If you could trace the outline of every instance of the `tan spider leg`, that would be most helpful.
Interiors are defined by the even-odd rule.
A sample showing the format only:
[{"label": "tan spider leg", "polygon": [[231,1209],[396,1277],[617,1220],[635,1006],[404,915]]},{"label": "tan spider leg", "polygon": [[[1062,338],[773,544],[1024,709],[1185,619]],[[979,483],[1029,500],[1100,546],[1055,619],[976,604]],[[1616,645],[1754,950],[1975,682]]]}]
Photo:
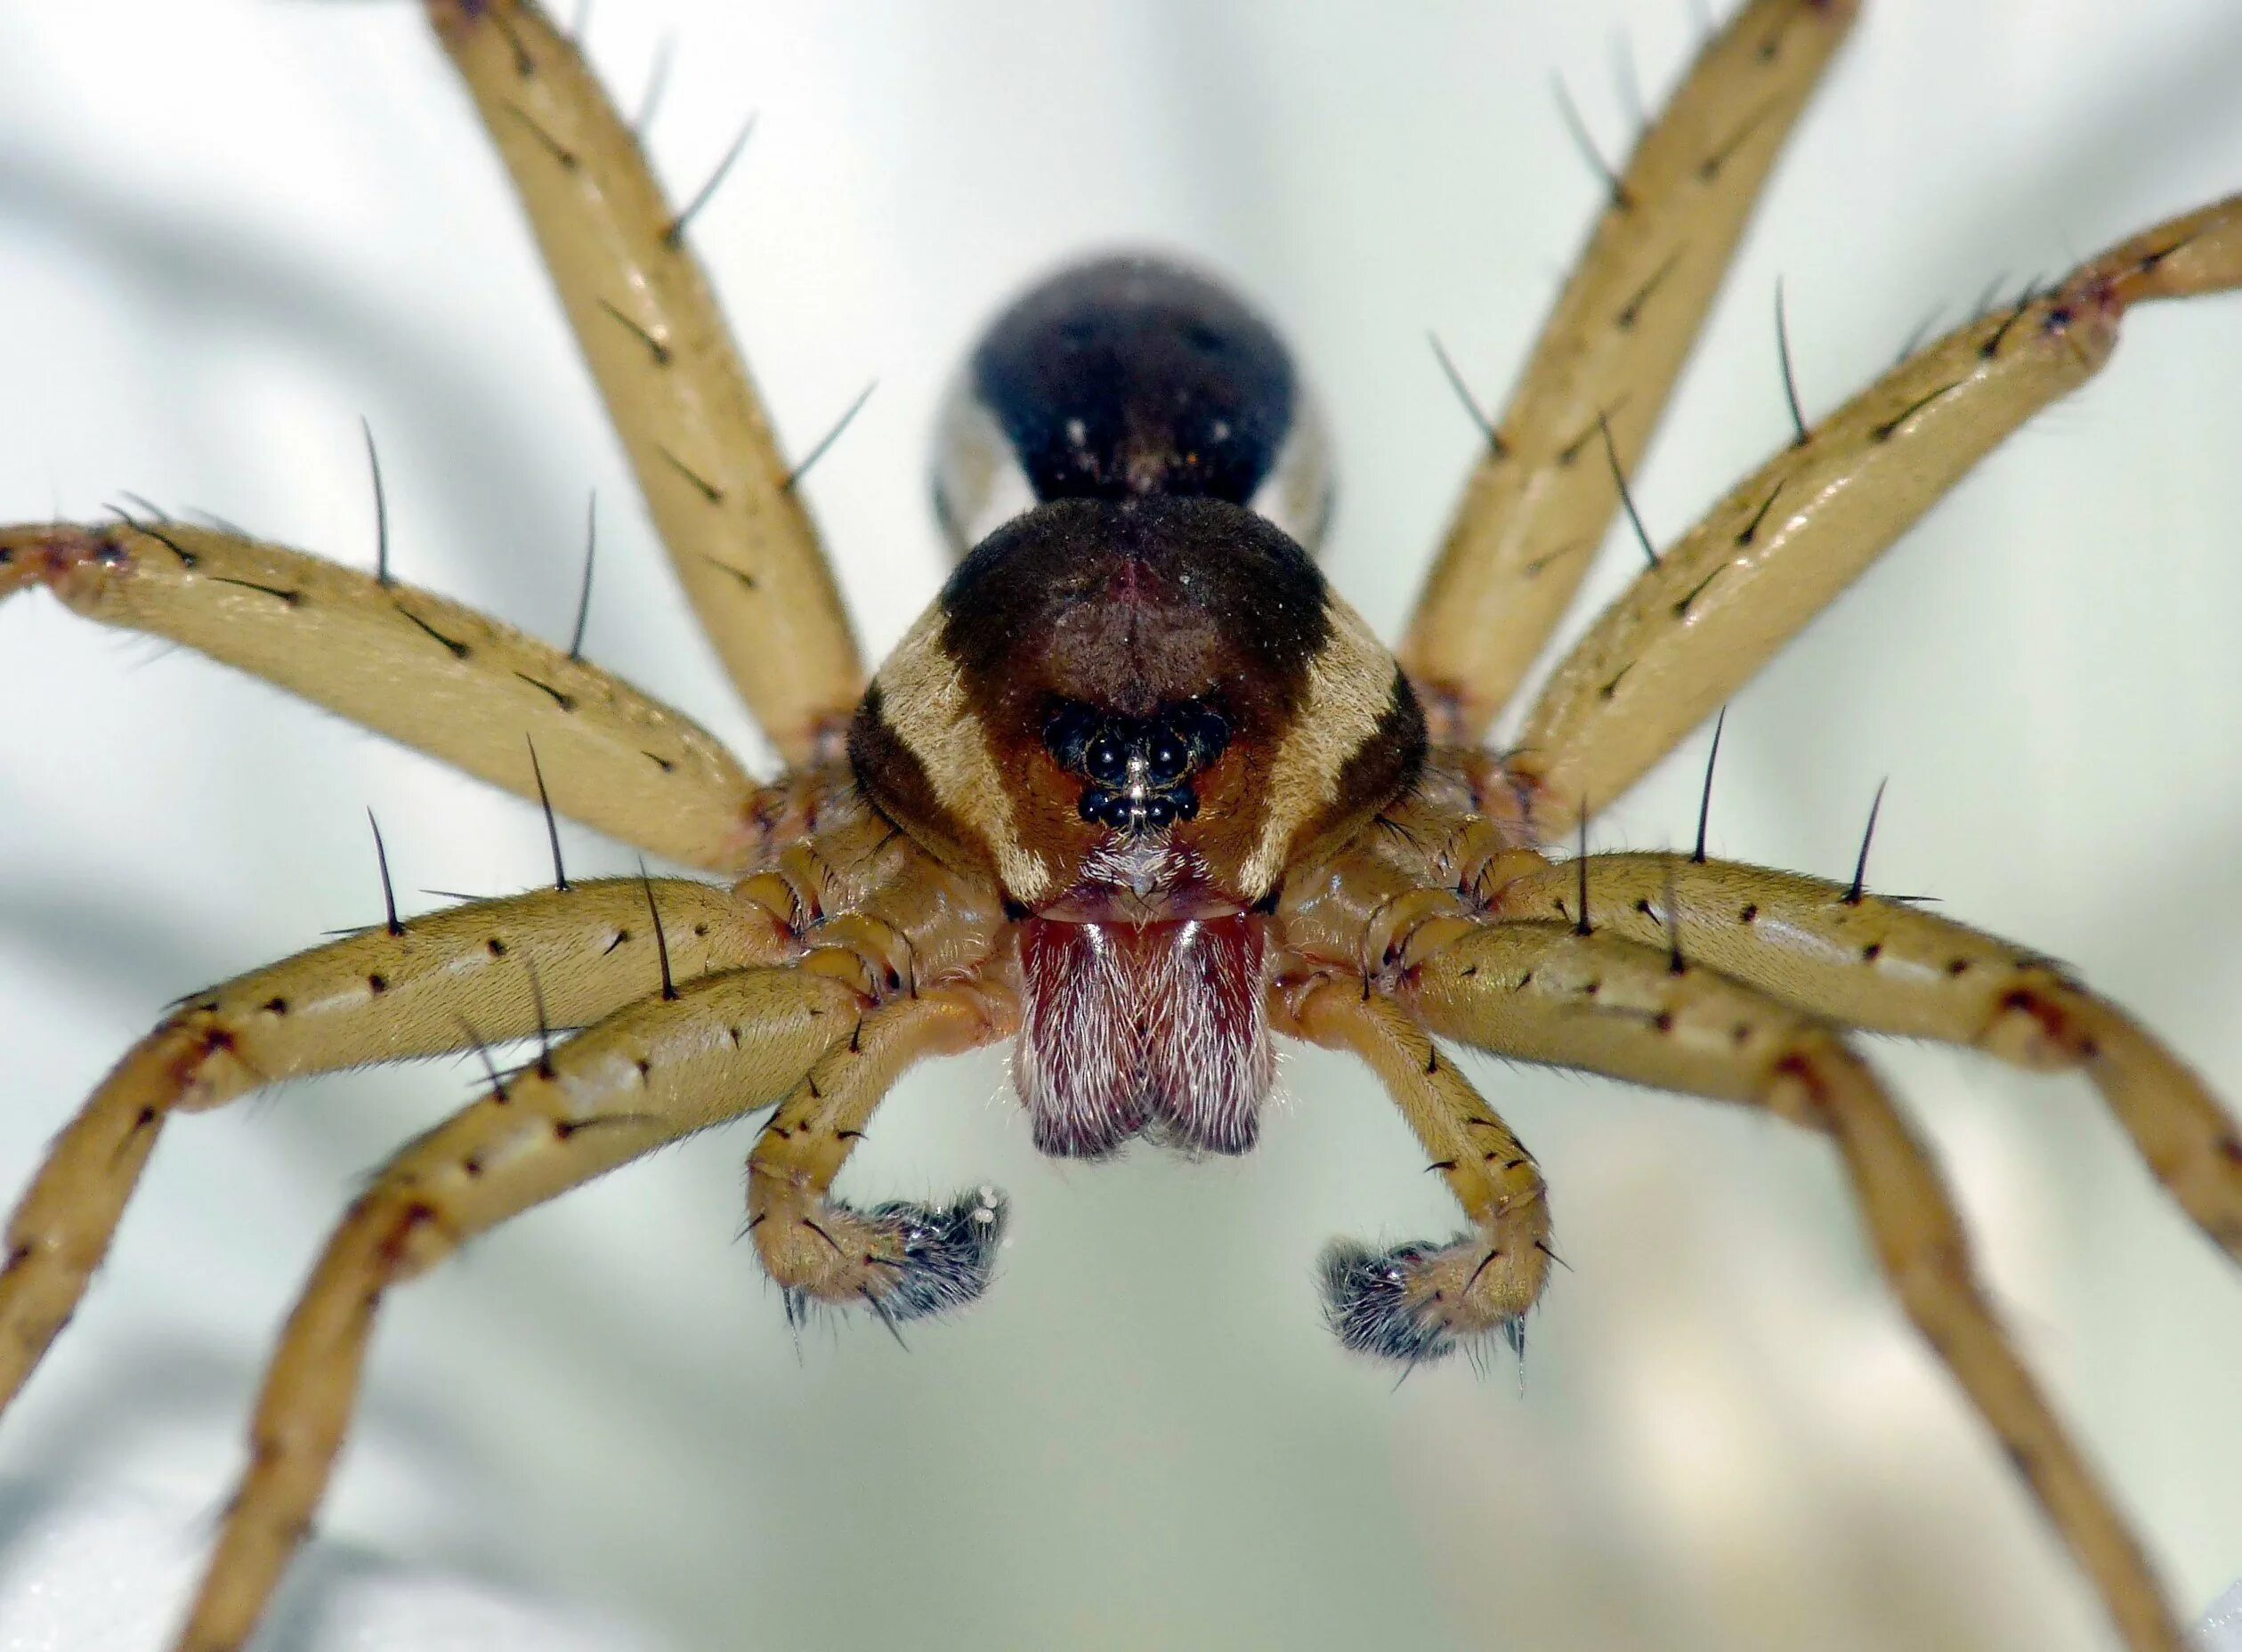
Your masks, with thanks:
[{"label": "tan spider leg", "polygon": [[431,21],[465,79],[512,179],[661,536],[700,618],[762,727],[790,766],[833,748],[864,684],[864,672],[830,567],[717,306],[637,143],[574,47],[536,7],[515,0],[427,0]]},{"label": "tan spider leg", "polygon": [[229,533],[166,521],[137,528],[56,524],[0,529],[0,596],[39,584],[87,619],[166,636],[535,801],[532,742],[555,809],[622,840],[678,861],[718,871],[735,870],[747,852],[752,783],[729,752],[696,724],[607,673],[443,597]]},{"label": "tan spider leg", "polygon": [[[58,1137],[11,1219],[0,1284],[0,1407],[12,1398],[73,1312],[101,1261],[165,1122],[172,1112],[206,1110],[280,1081],[376,1063],[454,1052],[537,1032],[539,995],[553,1026],[581,1025],[658,988],[661,978],[644,884],[617,879],[462,906],[330,943],[195,995],[120,1060]],[[717,888],[676,879],[653,883],[676,979],[783,957],[792,939],[766,912]]]},{"label": "tan spider leg", "polygon": [[[2084,1069],[2155,1174],[2214,1242],[2242,1260],[2242,1134],[2194,1073],[2122,1010],[2089,992],[2046,960],[1947,919],[1804,875],[1669,854],[1593,855],[1588,862],[1590,918],[1597,927],[1648,945],[1663,945],[1669,935],[1669,889],[1686,954],[1798,1008],[1863,1029],[1974,1047],[2021,1067]],[[1506,883],[1492,893],[1492,917],[1576,920],[1579,866],[1568,863]]]},{"label": "tan spider leg", "polygon": [[[861,1300],[888,1318],[887,1299],[912,1284],[911,1230],[935,1220],[931,1214],[894,1206],[866,1214],[827,1199],[832,1185],[864,1133],[875,1110],[906,1069],[930,1056],[961,1053],[1008,1035],[1016,1016],[982,988],[937,990],[871,1011],[849,1041],[827,1053],[766,1123],[748,1162],[748,1227],[767,1274],[795,1301],[806,1298],[836,1304]],[[962,1211],[960,1219],[996,1224],[1001,1212],[993,1200],[983,1197]]]},{"label": "tan spider leg", "polygon": [[1867,1068],[1832,1029],[1713,971],[1611,936],[1550,924],[1504,923],[1475,927],[1437,919],[1411,938],[1398,990],[1403,1002],[1434,1031],[1509,1057],[1558,1064],[1697,1095],[1745,1102],[1831,1136],[1841,1154],[1884,1272],[1915,1324],[1961,1383],[2099,1591],[2126,1645],[2139,1652],[2182,1652],[2187,1643],[2137,1543],[2012,1349],[1973,1275],[1965,1235],[1932,1163]]},{"label": "tan spider leg", "polygon": [[1475,744],[1513,692],[1570,602],[1619,505],[1599,421],[1607,419],[1620,467],[1631,472],[1647,443],[1777,154],[1858,11],[1858,0],[1754,0],[1709,43],[1655,124],[1647,130],[1542,333],[1488,449],[1473,472],[1441,553],[1415,609],[1399,657],[1420,687],[1437,740]]},{"label": "tan spider leg", "polygon": [[348,1427],[376,1308],[389,1286],[424,1272],[473,1235],[657,1146],[781,1099],[834,1042],[846,1039],[864,1005],[861,995],[832,977],[790,968],[713,976],[625,1008],[554,1051],[549,1057],[402,1149],[341,1220],[283,1332],[253,1417],[249,1464],[227,1509],[219,1541],[178,1644],[179,1652],[239,1652],[313,1518]]},{"label": "tan spider leg", "polygon": [[1451,1339],[1466,1340],[1515,1322],[1533,1306],[1543,1290],[1552,1253],[1548,1247],[1550,1221],[1545,1185],[1534,1158],[1457,1068],[1441,1057],[1433,1041],[1395,1002],[1382,995],[1364,996],[1360,982],[1326,976],[1290,1000],[1277,1030],[1358,1056],[1378,1076],[1471,1222],[1473,1235],[1429,1256],[1409,1274],[1403,1291],[1411,1318],[1437,1324]]},{"label": "tan spider leg", "polygon": [[2242,196],[2156,226],[2084,263],[2055,288],[1964,326],[1902,364],[1742,482],[1617,600],[1561,663],[1527,718],[1511,766],[1544,793],[1534,818],[1545,835],[1561,835],[1585,798],[1613,800],[1738,687],[1987,452],[2036,412],[2093,376],[2113,351],[2123,313],[2140,300],[2199,295],[2242,287]]}]

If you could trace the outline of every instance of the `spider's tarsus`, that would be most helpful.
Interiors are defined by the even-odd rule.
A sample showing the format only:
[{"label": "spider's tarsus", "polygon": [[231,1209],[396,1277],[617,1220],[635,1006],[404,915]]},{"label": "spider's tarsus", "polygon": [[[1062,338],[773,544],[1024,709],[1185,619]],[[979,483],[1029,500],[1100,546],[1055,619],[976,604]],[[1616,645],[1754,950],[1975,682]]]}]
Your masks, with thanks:
[{"label": "spider's tarsus", "polygon": [[1403,1364],[1396,1388],[1420,1365],[1467,1348],[1477,1361],[1490,1334],[1497,1333],[1523,1357],[1524,1316],[1507,1316],[1481,1333],[1458,1335],[1437,1298],[1412,1292],[1412,1275],[1442,1254],[1443,1247],[1414,1242],[1379,1253],[1356,1243],[1341,1241],[1327,1249],[1320,1264],[1326,1321],[1344,1346],[1352,1350]]},{"label": "spider's tarsus", "polygon": [[[902,1346],[901,1324],[962,1309],[983,1295],[991,1281],[1008,1217],[1007,1202],[997,1190],[984,1186],[964,1193],[941,1209],[907,1202],[890,1202],[862,1212],[837,1203],[827,1206],[834,1228],[849,1237],[846,1255],[852,1256],[867,1228],[873,1248],[862,1253],[867,1274],[825,1296],[801,1286],[784,1287],[781,1296],[788,1323],[797,1332],[822,1309],[842,1309],[857,1301],[868,1307]],[[840,1256],[845,1248],[826,1226],[803,1221]]]},{"label": "spider's tarsus", "polygon": [[1404,1362],[1404,1381],[1417,1363],[1428,1357],[1440,1357],[1453,1350],[1454,1341],[1445,1324],[1410,1306],[1405,1287],[1411,1267],[1433,1254],[1433,1246],[1410,1243],[1380,1254],[1354,1243],[1339,1242],[1327,1250],[1322,1260],[1322,1286],[1327,1322],[1346,1348],[1376,1356]]},{"label": "spider's tarsus", "polygon": [[900,1243],[903,1260],[878,1301],[889,1324],[931,1316],[964,1308],[978,1299],[989,1284],[1009,1213],[1006,1200],[997,1190],[984,1186],[967,1192],[941,1211],[902,1202],[885,1203],[863,1214],[865,1221],[893,1235]]}]

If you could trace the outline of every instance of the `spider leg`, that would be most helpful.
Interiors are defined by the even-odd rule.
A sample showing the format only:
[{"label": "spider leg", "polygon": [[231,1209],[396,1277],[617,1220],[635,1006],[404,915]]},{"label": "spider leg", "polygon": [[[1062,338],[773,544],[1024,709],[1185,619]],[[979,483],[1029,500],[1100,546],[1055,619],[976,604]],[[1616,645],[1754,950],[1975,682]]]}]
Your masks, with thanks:
[{"label": "spider leg", "polygon": [[1560,834],[1577,816],[1581,799],[1613,800],[1724,700],[1993,448],[2036,411],[2092,377],[2115,349],[2121,316],[2137,301],[2219,292],[2242,286],[2242,195],[2160,224],[2086,261],[2052,288],[1967,324],[1912,357],[1746,478],[1619,597],[1560,664],[1528,716],[1510,767],[1541,791],[1534,819],[1544,834]]},{"label": "spider leg", "polygon": [[[2021,1067],[2083,1069],[2159,1180],[2213,1240],[2242,1261],[2242,1131],[2189,1068],[2122,1010],[2089,992],[2048,960],[1928,911],[1801,874],[1662,854],[1591,855],[1586,867],[1596,927],[1652,946],[1677,935],[1691,957],[1793,1006],[1859,1029],[1974,1047]],[[1509,882],[1493,893],[1491,915],[1507,919],[1574,919],[1581,869],[1569,863]]]},{"label": "spider leg", "polygon": [[1412,937],[1396,995],[1430,1030],[1512,1058],[1554,1063],[1705,1097],[1744,1102],[1830,1136],[1840,1152],[1883,1270],[1908,1315],[1968,1395],[2099,1591],[2125,1644],[2138,1652],[2181,1652],[2187,1642],[2137,1542],[2014,1351],[1975,1277],[1962,1224],[1932,1163],[1866,1065],[1826,1024],[1703,966],[1607,935],[1557,924],[1497,923],[1461,929],[1443,921]]},{"label": "spider leg", "polygon": [[664,1144],[782,1099],[834,1043],[846,1040],[864,1005],[861,995],[839,980],[803,969],[757,969],[708,976],[623,1008],[551,1052],[549,1057],[403,1148],[344,1217],[286,1325],[251,1422],[249,1463],[226,1510],[220,1537],[178,1645],[179,1652],[239,1652],[319,1505],[350,1421],[376,1308],[390,1286],[420,1274],[490,1227]]},{"label": "spider leg", "polygon": [[1356,1053],[1376,1073],[1464,1211],[1472,1230],[1445,1245],[1409,1243],[1380,1255],[1343,1241],[1327,1251],[1323,1267],[1327,1314],[1348,1347],[1414,1365],[1500,1332],[1522,1349],[1524,1316],[1542,1293],[1551,1259],[1546,1186],[1531,1154],[1433,1041],[1402,1008],[1383,995],[1364,996],[1359,980],[1322,976],[1299,992],[1281,998],[1282,1030],[1319,1044]]},{"label": "spider leg", "polygon": [[[9,1222],[0,1285],[0,1406],[12,1397],[72,1314],[101,1259],[166,1119],[175,1111],[203,1111],[287,1078],[471,1049],[477,1040],[511,1041],[551,1025],[579,1026],[644,995],[660,982],[647,886],[635,879],[596,882],[467,905],[366,931],[196,994],[124,1057],[58,1137]],[[763,909],[698,882],[663,880],[652,884],[676,979],[777,960],[792,939]]]},{"label": "spider leg", "polygon": [[0,595],[39,585],[84,617],[179,642],[533,801],[540,797],[539,766],[557,811],[658,854],[716,871],[735,869],[749,854],[754,785],[728,751],[695,723],[609,674],[450,600],[301,553],[174,521],[134,526],[49,524],[0,529]]},{"label": "spider leg", "polygon": [[857,648],[816,533],[706,279],[628,126],[614,109],[574,46],[535,5],[517,0],[426,0],[430,21],[465,80],[512,180],[660,532],[700,620],[765,732],[790,766],[830,756],[865,684]]},{"label": "spider leg", "polygon": [[[1779,149],[1856,16],[1858,0],[1752,0],[1704,48],[1613,185],[1610,202],[1544,327],[1523,376],[1469,479],[1437,561],[1415,607],[1399,657],[1416,683],[1437,741],[1476,744],[1516,689],[1568,605],[1619,505],[1613,472],[1631,473],[1646,448]],[[1601,446],[1607,425],[1613,457]]]},{"label": "spider leg", "polygon": [[862,1301],[889,1324],[961,1307],[980,1296],[991,1275],[1006,1213],[1001,1196],[986,1188],[967,1193],[943,1211],[893,1202],[863,1212],[827,1197],[880,1101],[907,1067],[931,1055],[959,1053],[1006,1035],[1015,1016],[983,992],[938,989],[870,1011],[847,1041],[832,1048],[780,1106],[764,1128],[748,1162],[748,1227],[767,1273],[786,1294],[790,1319],[813,1301],[840,1306]]}]

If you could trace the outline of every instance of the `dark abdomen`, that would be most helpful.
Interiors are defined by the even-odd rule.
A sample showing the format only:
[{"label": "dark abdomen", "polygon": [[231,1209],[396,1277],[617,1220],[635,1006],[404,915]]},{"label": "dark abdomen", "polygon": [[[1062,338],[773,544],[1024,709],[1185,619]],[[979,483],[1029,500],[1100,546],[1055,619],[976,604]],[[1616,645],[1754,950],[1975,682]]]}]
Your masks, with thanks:
[{"label": "dark abdomen", "polygon": [[944,410],[936,474],[936,507],[960,555],[1010,518],[1037,504],[1071,498],[1122,499],[1156,495],[1218,498],[1266,514],[1311,552],[1321,534],[1331,493],[1322,430],[1283,344],[1268,324],[1225,287],[1199,273],[1147,256],[1121,255],[1068,267],[1028,290],[995,320],[973,354]]}]

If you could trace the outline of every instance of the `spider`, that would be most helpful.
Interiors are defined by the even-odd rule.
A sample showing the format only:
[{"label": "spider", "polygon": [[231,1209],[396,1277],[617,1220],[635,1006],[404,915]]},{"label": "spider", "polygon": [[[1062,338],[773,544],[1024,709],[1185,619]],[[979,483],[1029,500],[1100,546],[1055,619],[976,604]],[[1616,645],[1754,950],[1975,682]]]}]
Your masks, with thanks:
[{"label": "spider", "polygon": [[[1694,929],[1698,927],[1688,921],[1684,921],[1684,943],[1691,948],[1697,946],[1697,935]],[[1628,914],[1625,914],[1625,905],[1621,903],[1621,907],[1612,916],[1612,919],[1606,924],[1606,928],[1610,928],[1610,926],[1621,926],[1622,929],[1628,922]],[[1153,737],[1153,733],[1158,731],[1150,731],[1150,728],[1130,728],[1130,731],[1123,731],[1134,740],[1141,735],[1144,740],[1149,740]],[[1599,925],[1602,922],[1601,916],[1601,901],[1597,900],[1597,892],[1591,891],[1591,900],[1590,903],[1591,907],[1591,911],[1599,917]],[[1666,890],[1654,890],[1643,895],[1640,899],[1647,899],[1654,905],[1666,895]],[[1669,935],[1651,935],[1648,938],[1656,947],[1658,943],[1667,943],[1670,947],[1673,938]],[[1677,883],[1675,883],[1675,890],[1672,890],[1672,895],[1676,895],[1685,901],[1688,898],[1688,891],[1679,882],[1679,877],[1677,877]],[[183,540],[192,540],[199,545],[199,540],[193,540],[193,529],[177,529],[176,536]],[[1218,1141],[1211,1141],[1205,1146],[1237,1146],[1234,1138],[1218,1138]],[[151,527],[157,527],[157,531],[159,531],[159,536],[169,536],[173,531],[173,527],[167,527],[160,522],[155,522]],[[491,1029],[487,1029],[487,1035],[496,1035],[496,1033],[502,1033],[502,1031],[509,1031],[509,1026],[491,1026]],[[971,1218],[980,1210],[980,1206],[974,1206],[967,1211],[967,1219],[971,1222]],[[1088,747],[1095,742],[1085,742],[1085,752],[1075,754],[1082,760],[1088,760]],[[1157,719],[1148,719],[1148,717],[1135,717],[1135,724],[1145,724],[1145,722],[1157,722]],[[1621,427],[1621,446],[1625,446],[1625,435],[1629,434]],[[1385,1324],[1389,1330],[1392,1324],[1389,1315],[1386,1320],[1381,1320],[1381,1324]],[[1060,747],[1066,747],[1070,749],[1064,740],[1060,740]],[[649,978],[641,973],[641,983]],[[1372,1324],[1368,1333],[1377,1328]],[[641,934],[641,943],[646,938]],[[1215,921],[1225,921],[1218,917]],[[556,784],[558,784],[558,775],[556,775]],[[368,985],[367,991],[372,991]],[[477,1031],[485,1031],[479,1027]],[[1186,740],[1186,744],[1192,743]],[[641,946],[641,951],[643,951],[643,946]],[[1446,1069],[1442,1069],[1442,1072],[1446,1072]],[[1081,1143],[1076,1143],[1076,1146],[1081,1146]],[[1141,739],[1138,743],[1141,744]],[[1302,1025],[1305,1026],[1305,1021]]]}]

